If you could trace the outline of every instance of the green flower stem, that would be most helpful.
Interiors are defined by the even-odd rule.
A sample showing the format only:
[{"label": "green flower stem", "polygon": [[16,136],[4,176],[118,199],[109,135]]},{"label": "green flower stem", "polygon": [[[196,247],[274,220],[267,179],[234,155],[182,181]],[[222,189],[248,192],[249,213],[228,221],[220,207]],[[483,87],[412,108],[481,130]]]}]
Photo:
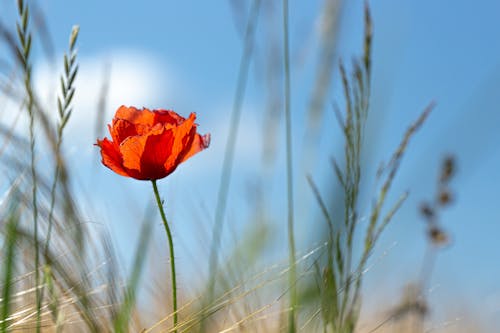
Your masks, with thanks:
[{"label": "green flower stem", "polygon": [[177,310],[177,289],[175,268],[174,251],[173,241],[171,231],[168,224],[162,203],[160,197],[156,182],[156,180],[151,180],[152,183],[156,199],[158,206],[167,235],[169,244],[170,256],[171,272],[172,286],[173,308],[174,314],[173,318],[174,322],[174,332],[177,332],[178,315]]}]

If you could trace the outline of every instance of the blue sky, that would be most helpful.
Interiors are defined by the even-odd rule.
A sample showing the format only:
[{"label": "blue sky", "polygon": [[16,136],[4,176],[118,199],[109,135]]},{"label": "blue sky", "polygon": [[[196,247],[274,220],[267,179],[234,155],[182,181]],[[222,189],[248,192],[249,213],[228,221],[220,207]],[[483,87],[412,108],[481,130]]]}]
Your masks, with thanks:
[{"label": "blue sky", "polygon": [[[366,175],[361,211],[367,213],[374,195],[374,176],[380,162],[388,160],[407,127],[431,100],[438,104],[422,130],[417,133],[403,161],[390,201],[407,189],[411,196],[382,237],[374,258],[391,249],[368,273],[366,290],[380,285],[380,292],[365,298],[369,309],[379,302],[396,303],[404,284],[417,277],[425,246],[424,225],[418,215],[418,204],[433,195],[441,158],[450,152],[457,157],[459,171],[452,185],[458,201],[441,216],[454,244],[440,254],[431,285],[439,285],[430,297],[437,304],[449,300],[462,302],[469,311],[481,307],[480,318],[491,325],[500,313],[500,244],[500,213],[496,205],[500,193],[499,156],[500,95],[497,90],[500,79],[500,48],[498,44],[500,2],[483,0],[473,4],[467,1],[381,1],[371,1],[374,29],[372,98],[366,146]],[[80,67],[74,116],[70,125],[73,134],[65,143],[69,160],[73,160],[78,190],[85,199],[87,218],[109,227],[127,259],[136,238],[140,221],[152,196],[149,184],[117,176],[100,165],[95,147],[94,118],[98,92],[107,68],[110,74],[110,91],[106,118],[109,123],[115,109],[122,104],[160,108],[171,108],[184,115],[197,111],[200,133],[212,133],[212,147],[184,164],[169,178],[160,182],[160,189],[165,197],[176,236],[181,275],[187,276],[196,266],[190,259],[204,257],[203,248],[209,244],[210,229],[242,45],[241,34],[249,1],[101,1],[69,2],[52,0],[39,3],[47,19],[57,60],[66,49],[69,32],[74,24],[80,25],[79,52]],[[333,179],[327,158],[341,153],[342,142],[332,112],[325,110],[319,138],[320,144],[313,155],[305,155],[304,125],[316,67],[322,1],[291,1],[292,105],[296,170],[297,209],[299,250],[304,251],[312,247],[310,235],[320,220],[304,178],[305,173],[311,173],[326,194]],[[266,92],[264,79],[265,37],[280,37],[279,1],[268,1],[266,7],[270,14],[262,14],[257,39],[257,59],[251,69],[241,124],[228,212],[237,234],[244,228],[252,209],[246,204],[256,177],[262,175],[261,153]],[[277,236],[284,233],[285,217],[280,212],[285,211],[283,126],[280,122],[277,126],[278,149],[274,166],[266,173],[268,205]],[[363,29],[363,1],[351,1],[344,6],[339,32],[338,55],[345,59],[360,54]],[[37,52],[35,79],[45,97],[56,87],[58,65],[50,65],[41,52]],[[285,236],[273,248],[272,258],[286,257]],[[340,99],[341,93],[336,70],[328,99]],[[14,2],[2,2],[0,9],[14,18]],[[163,231],[158,223],[156,239],[163,242]]]}]

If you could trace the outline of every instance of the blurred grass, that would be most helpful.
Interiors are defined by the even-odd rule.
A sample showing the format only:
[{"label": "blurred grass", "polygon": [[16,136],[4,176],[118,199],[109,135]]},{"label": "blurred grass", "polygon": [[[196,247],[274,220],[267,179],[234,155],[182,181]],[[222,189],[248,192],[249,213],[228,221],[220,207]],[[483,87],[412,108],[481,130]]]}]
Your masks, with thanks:
[{"label": "blurred grass", "polygon": [[[236,144],[242,109],[242,105],[244,100],[248,76],[254,45],[255,31],[258,20],[261,4],[261,0],[253,0],[250,12],[246,26],[243,41],[244,45],[240,61],[231,117],[230,124],[230,128],[225,147],[222,169],[215,211],[214,225],[212,231],[212,238],[208,262],[209,278],[205,302],[208,304],[213,303],[215,286],[216,282],[215,278],[218,274],[219,268],[218,266],[221,237],[223,229],[230,183],[231,182]],[[204,331],[205,319],[204,314],[201,319],[200,331]]]},{"label": "blurred grass", "polygon": [[[172,328],[174,317],[162,296],[161,288],[171,288],[163,277],[157,289],[150,276],[142,282],[153,289],[156,304],[144,309],[137,305],[141,289],[141,276],[148,271],[144,261],[150,241],[152,222],[145,218],[129,278],[123,278],[110,236],[82,220],[79,200],[72,191],[72,175],[62,149],[63,131],[72,114],[71,102],[78,89],[74,84],[78,70],[76,46],[78,28],[72,31],[61,77],[61,91],[58,97],[58,119],[55,125],[32,89],[30,55],[32,34],[40,34],[48,51],[52,45],[41,16],[39,29],[27,29],[31,18],[27,2],[19,1],[19,20],[16,33],[0,21],[0,39],[14,60],[14,65],[6,61],[6,68],[21,73],[2,86],[3,94],[29,113],[29,138],[25,138],[1,123],[0,130],[3,139],[0,152],[2,165],[13,172],[0,206],[2,296],[0,326],[2,332],[21,330],[33,331],[144,332],[192,331],[211,332],[253,331],[266,332],[358,332],[362,284],[368,261],[379,238],[407,197],[405,192],[387,210],[385,201],[410,140],[425,121],[432,108],[432,103],[407,130],[386,168],[380,174],[382,181],[370,212],[367,225],[360,224],[359,202],[361,178],[369,175],[362,174],[362,154],[366,120],[370,107],[373,26],[369,8],[365,6],[363,54],[349,65],[339,64],[344,109],[333,107],[345,142],[342,158],[332,160],[332,177],[340,183],[342,203],[331,204],[324,199],[312,175],[306,176],[312,193],[299,193],[298,201],[311,194],[321,210],[327,231],[319,244],[309,244],[308,250],[295,252],[294,223],[313,223],[317,221],[294,221],[292,137],[291,88],[288,36],[288,2],[283,0],[283,55],[273,59],[274,66],[283,68],[280,90],[275,91],[284,102],[286,155],[289,259],[262,267],[260,259],[266,255],[266,249],[286,232],[271,229],[265,213],[252,216],[251,227],[241,235],[235,235],[235,245],[221,253],[220,248],[243,102],[252,58],[261,1],[250,1],[235,92],[218,193],[208,261],[209,275],[202,286],[182,285],[180,292],[185,300],[190,293],[198,292],[178,307],[179,322]],[[337,27],[342,1],[325,1],[323,18],[328,23],[324,32],[308,117],[312,125],[320,121],[334,66]],[[50,177],[38,171],[36,133],[49,143],[54,171]],[[108,82],[106,78],[100,95],[96,131],[103,126]],[[269,116],[264,127],[275,131],[277,117]],[[152,320],[145,320],[157,305],[163,311]],[[265,210],[257,204],[263,196],[248,204],[257,212]],[[276,146],[274,136],[268,133],[270,152]],[[331,210],[342,205],[342,217]],[[365,235],[359,244],[354,240],[359,233]],[[423,328],[424,317],[418,322]],[[275,116],[281,110],[271,110]]]},{"label": "blurred grass", "polygon": [[10,301],[12,293],[12,282],[14,281],[16,250],[15,246],[17,238],[17,231],[16,229],[18,221],[17,212],[12,207],[5,226],[6,230],[4,249],[2,249],[2,253],[5,253],[6,260],[3,266],[2,294],[1,321],[1,331],[6,333],[8,325],[10,310]]},{"label": "blurred grass", "polygon": [[290,300],[290,309],[288,319],[288,332],[292,333],[296,331],[296,313],[298,305],[297,293],[296,252],[294,225],[294,201],[293,178],[292,133],[291,94],[291,89],[289,45],[289,17],[288,0],[283,0],[283,43],[284,87],[284,95],[285,131],[286,153],[286,163],[287,185],[286,189],[287,197],[287,227],[290,271],[289,276]]}]

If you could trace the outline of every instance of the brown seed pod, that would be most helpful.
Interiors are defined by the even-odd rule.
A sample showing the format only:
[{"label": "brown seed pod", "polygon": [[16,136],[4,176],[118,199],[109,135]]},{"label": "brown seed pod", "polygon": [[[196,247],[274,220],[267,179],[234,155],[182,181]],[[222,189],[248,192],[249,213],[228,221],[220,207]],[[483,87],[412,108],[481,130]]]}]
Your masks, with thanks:
[{"label": "brown seed pod", "polygon": [[446,244],[449,243],[449,238],[447,234],[440,228],[436,226],[432,226],[429,230],[428,234],[431,241],[434,245],[441,246]]},{"label": "brown seed pod", "polygon": [[451,179],[454,174],[455,170],[455,161],[453,156],[449,156],[444,159],[444,161],[442,167],[442,169],[440,178],[440,182],[445,183],[446,183]]},{"label": "brown seed pod", "polygon": [[451,203],[453,199],[453,194],[452,196],[451,192],[446,189],[442,189],[440,193],[439,192],[438,201],[441,206],[443,206],[447,205]]},{"label": "brown seed pod", "polygon": [[434,210],[429,204],[424,202],[424,203],[421,204],[420,208],[420,212],[425,218],[429,220],[433,218],[434,218],[435,214]]}]

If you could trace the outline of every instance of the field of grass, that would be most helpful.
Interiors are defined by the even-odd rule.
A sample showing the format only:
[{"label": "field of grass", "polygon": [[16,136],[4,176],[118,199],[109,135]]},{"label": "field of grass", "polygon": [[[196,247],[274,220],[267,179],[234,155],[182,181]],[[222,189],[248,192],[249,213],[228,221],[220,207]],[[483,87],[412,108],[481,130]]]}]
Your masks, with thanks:
[{"label": "field of grass", "polygon": [[[419,212],[426,246],[421,261],[413,263],[419,273],[397,299],[391,299],[374,311],[363,311],[364,302],[371,297],[363,282],[385,254],[375,247],[408,199],[409,191],[398,193],[393,185],[405,157],[412,154],[412,145],[439,107],[430,97],[416,118],[409,122],[376,174],[369,174],[365,165],[370,148],[366,122],[372,114],[373,54],[377,31],[368,2],[364,8],[359,53],[347,59],[338,59],[336,49],[343,3],[339,1],[325,1],[321,11],[324,19],[313,86],[306,109],[294,103],[294,74],[290,51],[290,16],[295,7],[286,0],[277,2],[273,25],[278,42],[267,56],[274,65],[269,71],[268,104],[263,134],[249,133],[244,135],[263,135],[263,165],[273,164],[279,158],[284,181],[276,199],[266,196],[266,166],[257,172],[258,188],[248,201],[251,223],[243,232],[233,226],[247,218],[231,205],[230,196],[245,196],[244,190],[235,191],[237,138],[245,132],[242,116],[249,78],[255,57],[260,20],[264,20],[267,2],[259,0],[247,1],[248,13],[240,23],[242,46],[238,68],[234,68],[235,79],[232,109],[224,116],[230,122],[227,136],[216,140],[225,144],[221,162],[219,186],[214,190],[213,207],[207,207],[199,227],[208,243],[204,252],[191,254],[203,268],[196,278],[176,273],[188,260],[169,229],[177,223],[169,217],[177,206],[192,203],[165,200],[161,180],[152,178],[152,186],[140,187],[150,199],[150,206],[132,233],[138,235],[138,245],[130,249],[131,264],[124,269],[123,254],[117,253],[116,238],[96,223],[88,223],[85,200],[78,188],[78,175],[72,168],[63,144],[73,133],[67,129],[79,109],[73,98],[79,94],[78,78],[82,70],[79,66],[79,34],[87,27],[75,25],[68,33],[69,41],[63,57],[55,95],[57,108],[47,107],[35,87],[33,47],[50,49],[51,38],[46,29],[46,22],[35,1],[17,0],[16,13],[0,14],[0,50],[1,102],[16,106],[17,113],[0,120],[0,160],[5,171],[0,188],[0,331],[69,332],[383,332],[480,332],[482,326],[472,318],[461,318],[455,322],[428,322],[434,306],[427,296],[440,251],[452,241],[442,217],[451,205],[458,204],[455,178],[460,165],[453,152],[440,157],[435,171],[438,176],[419,207],[412,207]],[[297,172],[310,156],[319,153],[327,155],[327,177],[312,173],[301,174],[305,187],[296,182]],[[102,140],[110,119],[105,119],[106,85],[104,81],[97,102],[96,132]],[[321,131],[337,131],[342,139],[338,151],[325,151],[318,137]],[[296,128],[303,127],[305,147],[303,156],[296,157]],[[298,206],[309,200],[317,213],[306,221]],[[165,228],[164,243],[155,247],[153,240],[159,222]],[[266,205],[274,205],[275,200],[285,203],[277,215],[266,210]],[[285,257],[267,248],[286,243]],[[298,236],[308,224],[315,241]],[[270,224],[272,218],[287,221],[280,231]],[[324,126],[323,121],[326,111],[334,115],[335,123]],[[99,150],[95,146],[96,168],[101,168]],[[152,252],[162,253],[164,260],[151,260]],[[231,248],[227,246],[227,230],[233,231]],[[367,186],[364,179],[374,179],[374,187]],[[183,208],[197,213],[199,206]],[[201,133],[209,132],[200,120]],[[198,163],[195,157],[187,163]]]}]

